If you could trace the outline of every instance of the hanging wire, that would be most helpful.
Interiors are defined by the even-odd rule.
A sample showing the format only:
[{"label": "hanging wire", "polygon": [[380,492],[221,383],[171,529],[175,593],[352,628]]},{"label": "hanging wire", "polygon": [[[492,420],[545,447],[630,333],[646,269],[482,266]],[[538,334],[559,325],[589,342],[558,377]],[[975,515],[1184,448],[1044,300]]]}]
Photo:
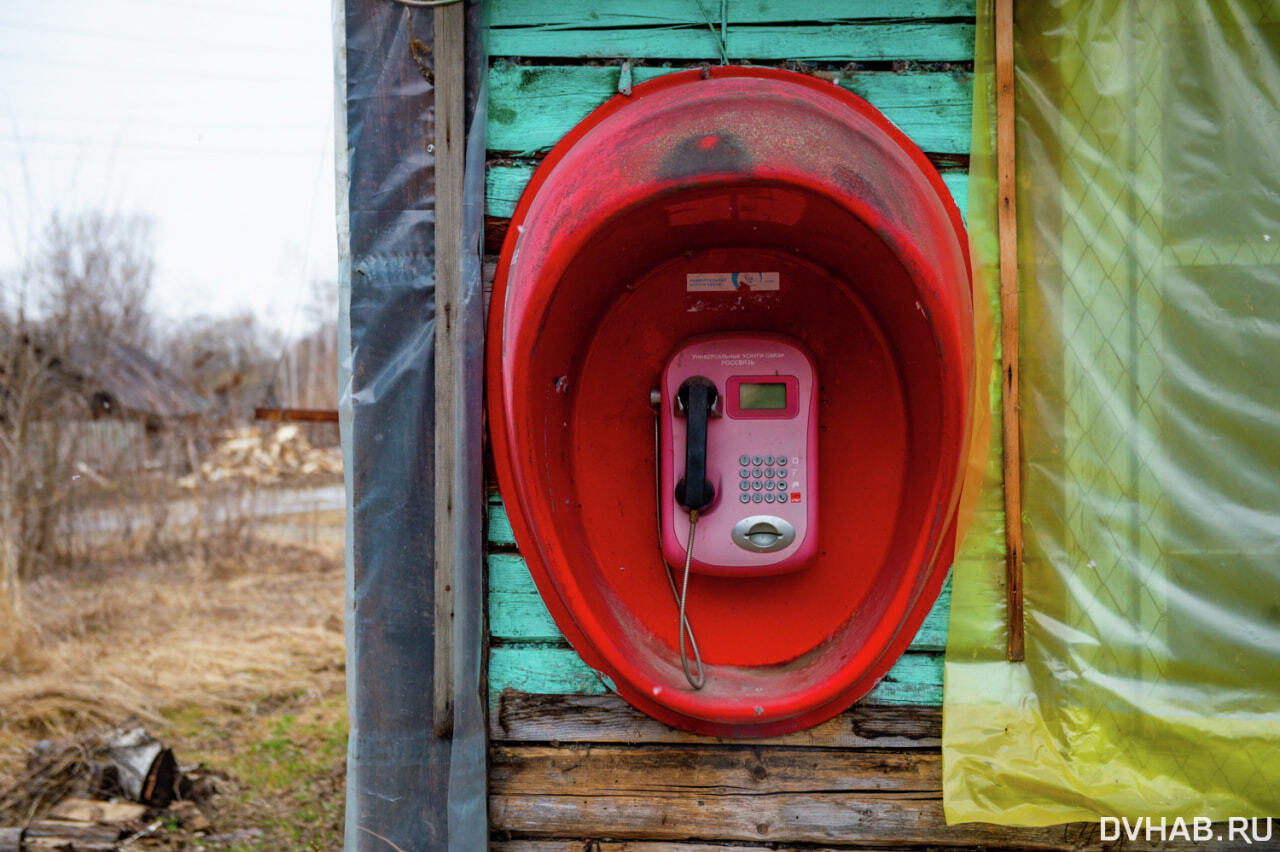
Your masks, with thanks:
[{"label": "hanging wire", "polygon": [[727,47],[727,6],[728,0],[721,0],[720,12],[721,20],[721,27],[720,40],[722,48],[722,56],[724,64],[728,64]]},{"label": "hanging wire", "polygon": [[[687,593],[695,535],[699,514],[698,510],[691,510],[689,514],[690,528],[682,584],[679,596],[679,608],[678,625],[680,626],[679,651],[682,668],[686,679],[695,690],[702,688],[705,683],[705,675],[700,655],[686,613]],[[685,636],[688,635],[698,669],[697,676],[691,675],[685,644]]]},{"label": "hanging wire", "polygon": [[702,4],[701,0],[696,0],[699,10],[702,14],[708,27],[716,41],[723,65],[729,64],[726,41],[727,35],[727,0],[721,0],[721,29],[717,32],[715,25],[707,11]]}]

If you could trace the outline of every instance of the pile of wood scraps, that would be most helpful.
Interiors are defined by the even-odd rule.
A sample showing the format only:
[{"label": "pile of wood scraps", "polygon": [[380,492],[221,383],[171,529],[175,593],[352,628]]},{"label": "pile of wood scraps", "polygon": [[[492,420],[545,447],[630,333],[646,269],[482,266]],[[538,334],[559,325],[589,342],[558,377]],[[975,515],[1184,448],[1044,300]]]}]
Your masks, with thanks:
[{"label": "pile of wood scraps", "polygon": [[212,824],[201,809],[216,791],[220,775],[199,767],[180,769],[171,750],[140,727],[85,735],[71,741],[41,742],[30,753],[25,773],[12,788],[0,792],[0,827],[0,848],[0,852],[34,852],[39,849],[66,852],[123,852],[131,849],[166,848],[162,835],[179,831],[196,836],[206,836]]},{"label": "pile of wood scraps", "polygon": [[311,445],[297,424],[286,424],[266,434],[256,427],[235,429],[222,434],[209,457],[202,461],[197,470],[180,478],[177,484],[191,489],[203,482],[213,483],[231,479],[267,484],[289,477],[316,474],[337,474],[343,471],[340,448],[318,448]]}]

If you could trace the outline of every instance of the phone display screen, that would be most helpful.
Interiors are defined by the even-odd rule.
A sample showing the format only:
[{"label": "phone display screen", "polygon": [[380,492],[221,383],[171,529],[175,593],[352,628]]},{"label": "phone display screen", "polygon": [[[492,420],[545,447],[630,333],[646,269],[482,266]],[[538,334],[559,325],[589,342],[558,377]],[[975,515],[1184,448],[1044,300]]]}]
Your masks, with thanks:
[{"label": "phone display screen", "polygon": [[748,383],[744,382],[739,385],[739,408],[746,410],[781,410],[787,408],[786,384],[781,382],[755,383]]}]

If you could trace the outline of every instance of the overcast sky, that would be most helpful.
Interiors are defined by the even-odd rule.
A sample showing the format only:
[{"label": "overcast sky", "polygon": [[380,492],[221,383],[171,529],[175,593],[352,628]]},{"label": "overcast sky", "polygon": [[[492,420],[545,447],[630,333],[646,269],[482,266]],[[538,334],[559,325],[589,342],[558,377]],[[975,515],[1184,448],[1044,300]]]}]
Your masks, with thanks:
[{"label": "overcast sky", "polygon": [[299,305],[311,298],[311,280],[336,278],[334,211],[331,4],[314,0],[6,0],[0,4],[0,271],[17,267],[30,240],[53,211],[103,210],[152,217],[156,246],[155,307],[164,315],[225,314],[248,308],[286,332]]}]

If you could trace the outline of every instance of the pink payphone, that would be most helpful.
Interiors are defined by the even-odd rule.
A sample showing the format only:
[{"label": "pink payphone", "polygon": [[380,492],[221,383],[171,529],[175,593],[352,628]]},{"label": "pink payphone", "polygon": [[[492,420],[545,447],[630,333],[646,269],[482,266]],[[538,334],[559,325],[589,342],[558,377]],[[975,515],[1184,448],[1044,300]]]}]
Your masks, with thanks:
[{"label": "pink payphone", "polygon": [[798,570],[814,557],[817,547],[817,386],[813,359],[798,342],[778,334],[723,333],[692,338],[673,353],[663,371],[661,393],[661,483],[659,492],[663,555],[672,564],[686,563],[690,523],[688,512],[695,509],[700,515],[690,569],[696,573],[732,577],[764,576]]}]

